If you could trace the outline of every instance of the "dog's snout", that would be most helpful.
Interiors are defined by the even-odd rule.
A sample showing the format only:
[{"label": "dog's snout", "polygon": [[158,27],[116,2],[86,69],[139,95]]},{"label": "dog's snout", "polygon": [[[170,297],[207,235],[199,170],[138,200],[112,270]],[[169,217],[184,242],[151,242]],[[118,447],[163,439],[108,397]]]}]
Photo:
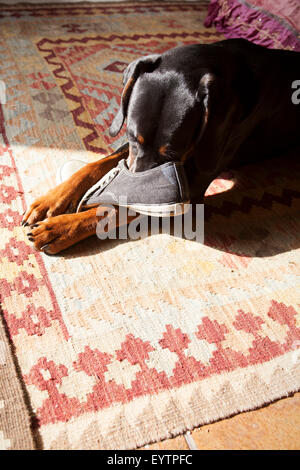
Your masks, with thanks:
[{"label": "dog's snout", "polygon": [[[138,145],[129,143],[129,154],[127,160],[127,164],[130,171],[135,172],[149,170],[167,161],[166,158],[166,149],[162,149],[161,147],[158,149],[143,147],[142,145]],[[165,150],[164,152],[161,151]]]}]

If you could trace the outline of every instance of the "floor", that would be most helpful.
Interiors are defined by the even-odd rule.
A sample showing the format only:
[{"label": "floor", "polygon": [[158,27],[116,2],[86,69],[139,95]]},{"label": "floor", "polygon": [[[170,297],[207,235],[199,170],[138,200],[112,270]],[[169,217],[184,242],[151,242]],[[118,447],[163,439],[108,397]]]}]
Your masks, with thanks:
[{"label": "floor", "polygon": [[192,448],[202,450],[296,450],[300,449],[300,393],[293,394],[293,396],[280,400],[260,409],[239,414],[233,417],[212,424],[206,425],[196,429],[187,436],[180,436],[144,447],[144,449],[153,450],[188,450]]}]

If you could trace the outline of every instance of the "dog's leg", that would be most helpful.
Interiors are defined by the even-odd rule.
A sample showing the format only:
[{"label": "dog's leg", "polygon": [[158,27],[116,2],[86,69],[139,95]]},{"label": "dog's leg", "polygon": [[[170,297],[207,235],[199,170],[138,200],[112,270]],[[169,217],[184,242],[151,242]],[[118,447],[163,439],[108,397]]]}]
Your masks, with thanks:
[{"label": "dog's leg", "polygon": [[128,157],[128,144],[124,144],[119,150],[108,156],[98,161],[87,164],[73,175],[67,180],[48,192],[47,194],[39,198],[30,205],[23,218],[22,225],[31,225],[41,220],[62,214],[70,209],[75,211],[78,203],[85,192],[109,171],[118,164],[121,159]]},{"label": "dog's leg", "polygon": [[99,206],[89,210],[77,213],[59,215],[33,224],[29,233],[27,234],[28,238],[33,244],[35,248],[48,254],[56,254],[61,251],[84,239],[96,234],[98,222],[105,219],[103,225],[105,232],[108,227],[112,229],[131,222],[139,214],[125,217],[121,219],[118,207],[114,206]]}]

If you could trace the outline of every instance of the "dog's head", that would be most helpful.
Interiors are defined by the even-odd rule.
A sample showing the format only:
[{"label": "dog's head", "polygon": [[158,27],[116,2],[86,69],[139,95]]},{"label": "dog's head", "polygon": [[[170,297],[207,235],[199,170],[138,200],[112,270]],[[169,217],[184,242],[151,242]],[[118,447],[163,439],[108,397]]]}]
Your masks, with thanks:
[{"label": "dog's head", "polygon": [[127,120],[127,133],[129,144],[129,156],[128,161],[131,171],[140,171],[152,168],[167,161],[184,161],[200,139],[206,126],[209,116],[211,103],[211,91],[215,77],[193,61],[193,54],[187,54],[186,47],[180,47],[161,55],[150,55],[137,60],[128,65],[124,73],[123,82],[124,87],[120,107],[110,127],[110,136],[116,136],[121,129],[126,118]]}]

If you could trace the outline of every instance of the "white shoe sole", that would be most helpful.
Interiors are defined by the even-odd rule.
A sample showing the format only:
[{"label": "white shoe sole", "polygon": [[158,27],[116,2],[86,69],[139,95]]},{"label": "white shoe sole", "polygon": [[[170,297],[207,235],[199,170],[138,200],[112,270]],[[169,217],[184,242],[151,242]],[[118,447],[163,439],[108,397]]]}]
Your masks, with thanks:
[{"label": "white shoe sole", "polygon": [[167,205],[155,205],[157,206],[149,205],[136,205],[138,204],[130,205],[119,205],[113,202],[107,203],[102,202],[99,204],[79,205],[76,212],[81,212],[82,210],[86,210],[97,207],[104,206],[114,206],[123,207],[133,211],[133,212],[153,217],[172,217],[182,215],[190,210],[190,202],[188,201],[184,203],[179,203]]},{"label": "white shoe sole", "polygon": [[155,217],[169,217],[178,216],[184,214],[189,211],[190,207],[190,202],[188,201],[184,203],[167,204],[163,205],[153,205],[137,204],[122,206],[141,214],[150,216]]}]

